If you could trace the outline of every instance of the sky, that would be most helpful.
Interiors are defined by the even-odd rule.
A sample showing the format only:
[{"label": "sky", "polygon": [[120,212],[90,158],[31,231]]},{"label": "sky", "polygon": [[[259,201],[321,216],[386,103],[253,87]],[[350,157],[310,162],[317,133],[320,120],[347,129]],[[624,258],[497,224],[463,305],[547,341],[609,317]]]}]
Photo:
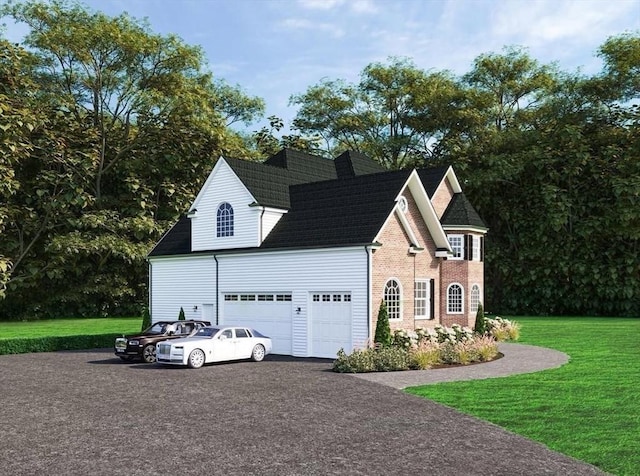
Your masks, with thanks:
[{"label": "sky", "polygon": [[[152,31],[161,34],[175,33],[189,45],[201,45],[209,62],[208,66],[215,76],[243,89],[246,94],[263,98],[266,103],[266,115],[278,115],[288,124],[296,115],[296,106],[289,106],[290,95],[302,93],[325,78],[357,82],[363,69],[372,62],[386,62],[393,56],[410,58],[420,70],[448,70],[459,76],[471,70],[475,58],[484,53],[499,53],[506,44],[526,47],[531,56],[544,64],[554,62],[564,71],[591,74],[601,71],[602,61],[596,57],[597,49],[608,37],[626,32],[640,32],[640,0],[83,0],[88,7],[115,16],[125,11],[135,18],[147,18]],[[19,43],[26,32],[25,28],[5,21],[5,37]],[[254,124],[248,130],[258,130]]]}]

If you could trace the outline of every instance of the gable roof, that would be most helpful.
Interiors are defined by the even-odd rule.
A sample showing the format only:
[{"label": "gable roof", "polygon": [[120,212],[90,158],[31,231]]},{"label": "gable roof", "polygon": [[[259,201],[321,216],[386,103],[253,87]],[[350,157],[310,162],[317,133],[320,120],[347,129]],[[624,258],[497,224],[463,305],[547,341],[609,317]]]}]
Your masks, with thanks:
[{"label": "gable roof", "polygon": [[149,256],[178,255],[191,253],[191,220],[185,216],[182,216],[178,221],[160,240],[155,246],[149,254]]},{"label": "gable roof", "polygon": [[454,194],[447,208],[443,214],[441,220],[443,227],[448,228],[474,228],[487,231],[487,227],[467,198],[463,192]]},{"label": "gable roof", "polygon": [[[485,225],[462,193],[456,193],[440,223],[433,209],[430,199],[443,181],[448,179],[455,193],[461,190],[452,168],[448,166],[417,170],[385,171],[379,164],[357,152],[346,152],[332,160],[289,149],[284,149],[263,163],[234,159],[220,159],[229,166],[256,201],[255,205],[288,210],[257,249],[277,249],[307,247],[325,247],[372,244],[397,205],[396,201],[405,186],[410,189],[439,249],[448,249],[449,245],[442,225],[473,227],[487,230]],[[191,254],[191,220],[183,216],[162,238],[148,256]],[[213,178],[211,173],[207,183]]]}]

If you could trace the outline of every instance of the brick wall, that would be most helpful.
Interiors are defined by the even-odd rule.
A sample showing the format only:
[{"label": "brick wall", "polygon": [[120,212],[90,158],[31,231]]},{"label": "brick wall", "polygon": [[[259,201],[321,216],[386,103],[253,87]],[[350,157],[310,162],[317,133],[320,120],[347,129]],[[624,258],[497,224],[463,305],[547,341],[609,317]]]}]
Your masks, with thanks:
[{"label": "brick wall", "polygon": [[[392,330],[401,328],[411,330],[417,327],[432,327],[439,322],[438,311],[440,306],[439,279],[439,258],[435,258],[435,245],[419,211],[417,206],[410,193],[406,191],[404,195],[408,203],[407,218],[420,246],[426,248],[422,252],[415,254],[408,253],[411,242],[395,212],[392,215],[376,240],[383,245],[373,252],[372,265],[372,339],[374,335],[379,308],[384,295],[384,288],[389,279],[394,278],[398,280],[401,286],[401,305],[402,319],[389,321]],[[416,279],[435,280],[434,307],[436,318],[428,320],[414,318],[414,283]]]}]

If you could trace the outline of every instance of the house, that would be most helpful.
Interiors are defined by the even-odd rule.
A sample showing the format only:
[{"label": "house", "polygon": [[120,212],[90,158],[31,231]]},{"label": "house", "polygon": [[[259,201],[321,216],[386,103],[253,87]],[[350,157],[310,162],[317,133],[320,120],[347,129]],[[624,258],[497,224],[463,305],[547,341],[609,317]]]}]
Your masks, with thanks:
[{"label": "house", "polygon": [[220,157],[188,212],[161,239],[148,256],[150,281],[150,309],[153,321],[176,318],[182,306],[188,318],[253,327],[274,339],[274,353],[305,357],[334,358],[341,347],[348,352],[373,340],[379,307],[383,299],[387,304],[391,329],[474,324],[478,303],[483,300],[483,252],[486,227],[467,199],[451,166],[419,170],[384,171],[377,163],[356,152],[345,152],[333,161],[286,148],[263,163]]}]

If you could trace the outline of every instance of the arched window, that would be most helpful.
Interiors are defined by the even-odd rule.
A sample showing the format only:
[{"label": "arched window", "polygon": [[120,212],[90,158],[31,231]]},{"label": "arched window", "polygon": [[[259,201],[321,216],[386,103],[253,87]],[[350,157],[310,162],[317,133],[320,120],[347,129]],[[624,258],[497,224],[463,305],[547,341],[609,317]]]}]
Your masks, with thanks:
[{"label": "arched window", "polygon": [[461,285],[455,283],[450,285],[447,290],[447,314],[463,314],[463,289]]},{"label": "arched window", "polygon": [[234,214],[232,206],[228,203],[224,202],[218,207],[217,214],[217,237],[228,237],[234,235]]},{"label": "arched window", "polygon": [[384,290],[384,300],[386,304],[388,313],[388,318],[397,320],[401,319],[402,314],[401,311],[401,287],[399,281],[392,278],[387,281]]},{"label": "arched window", "polygon": [[472,313],[476,313],[478,309],[478,306],[480,302],[480,288],[478,284],[474,284],[472,287],[470,295],[470,310]]}]

